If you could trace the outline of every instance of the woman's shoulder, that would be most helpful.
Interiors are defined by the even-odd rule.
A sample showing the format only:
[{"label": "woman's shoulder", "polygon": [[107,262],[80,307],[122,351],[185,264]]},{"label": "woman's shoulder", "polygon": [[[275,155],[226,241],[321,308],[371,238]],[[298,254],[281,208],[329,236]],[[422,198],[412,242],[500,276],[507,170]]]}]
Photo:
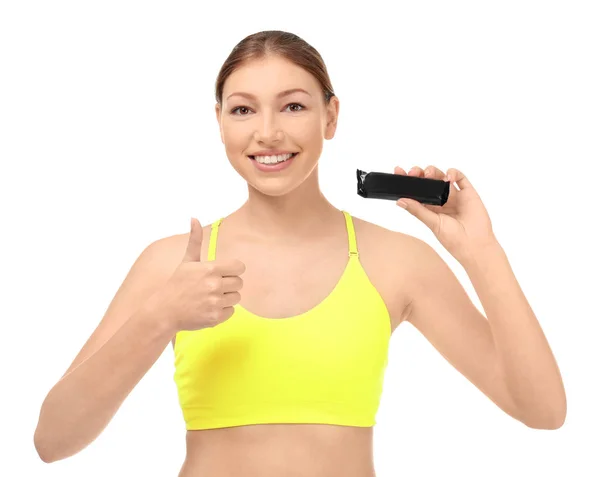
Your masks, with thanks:
[{"label": "woman's shoulder", "polygon": [[437,253],[434,248],[428,243],[420,238],[410,234],[390,229],[381,225],[353,216],[353,222],[355,226],[357,241],[357,247],[359,254],[376,265],[376,269],[380,270],[383,275],[394,281],[406,280],[410,283],[418,276],[424,262]]},{"label": "woman's shoulder", "polygon": [[[182,233],[176,234],[163,237],[155,241],[154,244],[160,252],[161,257],[164,262],[172,264],[181,262],[189,243],[190,231]],[[201,256],[204,257],[207,249],[210,236],[212,223],[202,225],[202,251]]]},{"label": "woman's shoulder", "polygon": [[387,252],[398,250],[406,251],[409,250],[416,253],[420,250],[425,242],[417,237],[409,234],[387,228],[383,226],[352,215],[352,220],[356,231],[357,241],[361,239],[368,246],[372,246]]},{"label": "woman's shoulder", "polygon": [[365,263],[371,263],[374,269],[391,281],[410,280],[414,276],[422,261],[428,254],[431,247],[427,242],[415,236],[402,232],[390,229],[385,226],[352,216],[356,234],[357,248]]},{"label": "woman's shoulder", "polygon": [[414,280],[422,255],[424,241],[414,236],[353,216],[357,240],[357,247],[361,258],[361,262],[371,281],[383,298],[390,313],[394,330],[405,320],[412,300]]}]

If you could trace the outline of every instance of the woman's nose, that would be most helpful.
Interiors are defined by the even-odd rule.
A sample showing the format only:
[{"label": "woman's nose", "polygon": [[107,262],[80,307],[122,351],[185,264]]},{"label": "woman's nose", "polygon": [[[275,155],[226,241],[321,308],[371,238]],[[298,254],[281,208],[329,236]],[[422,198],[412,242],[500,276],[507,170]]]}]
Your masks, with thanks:
[{"label": "woman's nose", "polygon": [[281,136],[282,132],[273,115],[271,114],[265,114],[262,121],[261,121],[254,134],[256,140],[270,141],[278,139]]}]

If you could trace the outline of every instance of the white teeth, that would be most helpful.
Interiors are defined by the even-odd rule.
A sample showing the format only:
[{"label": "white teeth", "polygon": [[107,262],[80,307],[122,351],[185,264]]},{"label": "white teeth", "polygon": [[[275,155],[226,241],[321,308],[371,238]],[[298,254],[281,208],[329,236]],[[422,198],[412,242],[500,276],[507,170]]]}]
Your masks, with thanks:
[{"label": "white teeth", "polygon": [[260,163],[267,164],[272,164],[285,161],[286,160],[292,157],[294,154],[290,153],[290,154],[271,156],[254,156],[256,160]]}]

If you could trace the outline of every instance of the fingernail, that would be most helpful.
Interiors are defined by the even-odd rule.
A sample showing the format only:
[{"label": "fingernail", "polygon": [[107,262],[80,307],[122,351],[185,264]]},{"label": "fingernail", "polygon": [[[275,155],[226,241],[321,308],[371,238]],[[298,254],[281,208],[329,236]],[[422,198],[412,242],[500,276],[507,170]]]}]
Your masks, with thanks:
[{"label": "fingernail", "polygon": [[405,209],[407,208],[407,203],[401,200],[400,199],[397,203],[399,206]]}]

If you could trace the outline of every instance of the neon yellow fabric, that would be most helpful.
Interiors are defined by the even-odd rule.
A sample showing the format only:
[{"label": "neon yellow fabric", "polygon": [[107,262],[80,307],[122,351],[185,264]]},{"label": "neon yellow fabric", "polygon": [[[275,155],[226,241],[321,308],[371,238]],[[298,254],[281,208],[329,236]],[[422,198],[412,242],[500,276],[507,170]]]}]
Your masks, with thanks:
[{"label": "neon yellow fabric", "polygon": [[[261,317],[236,304],[234,314],[226,321],[214,327],[195,331],[177,332],[174,350],[175,382],[187,430],[207,429],[265,423],[316,423],[366,427],[375,426],[388,358],[388,346],[391,333],[390,317],[384,301],[370,281],[359,260],[352,217],[343,210],[346,220],[349,242],[349,259],[343,275],[327,298],[310,310],[296,316],[274,319]],[[221,218],[211,225],[208,260],[216,258],[216,241]]]}]

